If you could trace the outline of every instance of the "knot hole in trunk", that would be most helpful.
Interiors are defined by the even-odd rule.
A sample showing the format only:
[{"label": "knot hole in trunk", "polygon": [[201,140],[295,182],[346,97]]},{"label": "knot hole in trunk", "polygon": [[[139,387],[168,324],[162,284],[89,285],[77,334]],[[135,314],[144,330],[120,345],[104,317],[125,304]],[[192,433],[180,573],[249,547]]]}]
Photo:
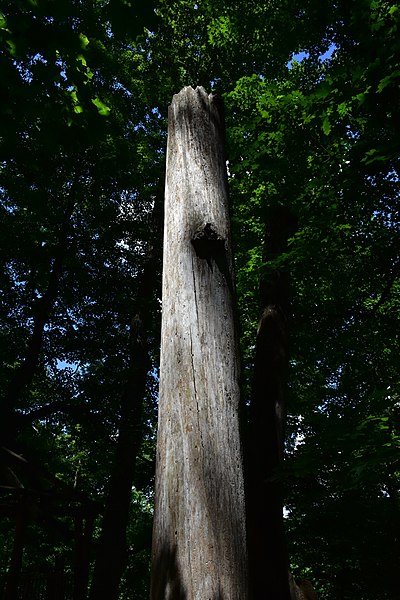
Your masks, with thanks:
[{"label": "knot hole in trunk", "polygon": [[191,239],[191,242],[198,257],[204,259],[210,260],[211,258],[215,259],[225,252],[226,246],[226,240],[220,235],[219,235],[214,226],[210,223],[206,223],[203,227],[195,231]]}]

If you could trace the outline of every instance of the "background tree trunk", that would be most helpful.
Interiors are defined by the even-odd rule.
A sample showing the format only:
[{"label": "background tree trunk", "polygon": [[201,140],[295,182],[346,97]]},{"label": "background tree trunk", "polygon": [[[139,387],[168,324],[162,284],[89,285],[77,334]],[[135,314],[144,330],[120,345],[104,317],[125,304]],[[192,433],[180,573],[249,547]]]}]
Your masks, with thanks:
[{"label": "background tree trunk", "polygon": [[232,266],[228,211],[225,158],[223,150],[223,121],[222,104],[218,97],[207,95],[203,88],[187,87],[174,97],[169,113],[169,132],[166,181],[163,280],[163,308],[155,515],[153,537],[152,578],[152,600],[213,599],[245,600],[247,596],[245,518],[242,454],[239,431],[239,367],[237,339],[234,324]]},{"label": "background tree trunk", "polygon": [[127,385],[122,398],[120,425],[117,446],[102,526],[89,599],[94,600],[105,597],[109,600],[118,599],[120,582],[126,563],[126,532],[129,521],[129,512],[132,496],[132,487],[134,483],[137,458],[143,438],[143,410],[145,401],[147,376],[151,366],[148,343],[151,328],[152,314],[152,298],[155,294],[157,263],[158,258],[154,249],[150,248],[142,273],[138,277],[138,290],[134,313],[130,326],[130,366]]},{"label": "background tree trunk", "polygon": [[[278,600],[288,600],[292,599],[289,583],[289,561],[283,527],[282,487],[279,470],[282,463],[284,447],[284,432],[286,413],[286,391],[289,360],[288,338],[289,288],[289,272],[275,269],[267,279],[260,281],[262,314],[257,335],[253,387],[250,411],[249,436],[247,448],[247,499],[250,577],[252,596],[255,600],[271,599]],[[271,211],[267,218],[264,253],[264,261],[272,261],[287,250],[288,238],[294,234],[297,224],[295,217],[285,207],[277,207]]]},{"label": "background tree trunk", "polygon": [[0,410],[0,436],[2,445],[13,446],[20,426],[24,421],[15,411],[19,399],[23,391],[29,388],[37,372],[40,354],[42,350],[45,327],[48,322],[52,308],[56,300],[62,275],[64,261],[68,251],[68,238],[71,228],[71,221],[75,205],[74,198],[70,197],[60,227],[58,243],[55,249],[54,256],[47,287],[42,296],[36,299],[33,309],[33,330],[28,342],[24,358],[15,372],[5,391]]}]

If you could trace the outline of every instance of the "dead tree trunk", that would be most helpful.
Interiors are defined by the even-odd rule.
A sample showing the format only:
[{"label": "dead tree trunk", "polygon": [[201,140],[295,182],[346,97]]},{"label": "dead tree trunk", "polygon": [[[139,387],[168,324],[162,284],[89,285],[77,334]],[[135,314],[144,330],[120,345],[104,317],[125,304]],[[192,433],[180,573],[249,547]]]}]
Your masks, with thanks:
[{"label": "dead tree trunk", "polygon": [[208,96],[203,88],[192,89],[188,87],[175,96],[170,108],[166,182],[163,278],[163,308],[158,442],[157,450],[156,494],[152,566],[152,600],[199,600],[212,599],[247,600],[247,585],[245,519],[242,453],[239,432],[239,363],[233,311],[233,286],[223,134],[222,102],[216,97]]}]

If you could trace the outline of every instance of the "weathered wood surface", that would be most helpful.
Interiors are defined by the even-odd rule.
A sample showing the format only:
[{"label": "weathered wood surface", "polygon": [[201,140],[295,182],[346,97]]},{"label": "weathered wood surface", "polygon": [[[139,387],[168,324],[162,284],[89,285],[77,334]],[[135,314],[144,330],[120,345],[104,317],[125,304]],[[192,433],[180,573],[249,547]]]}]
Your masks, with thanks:
[{"label": "weathered wood surface", "polygon": [[163,276],[163,307],[155,515],[153,535],[152,578],[152,600],[247,600],[247,587],[243,469],[239,427],[239,363],[233,311],[233,290],[225,159],[223,144],[223,118],[221,101],[199,88],[195,90],[189,87],[174,96],[169,112],[169,131],[167,155]]}]

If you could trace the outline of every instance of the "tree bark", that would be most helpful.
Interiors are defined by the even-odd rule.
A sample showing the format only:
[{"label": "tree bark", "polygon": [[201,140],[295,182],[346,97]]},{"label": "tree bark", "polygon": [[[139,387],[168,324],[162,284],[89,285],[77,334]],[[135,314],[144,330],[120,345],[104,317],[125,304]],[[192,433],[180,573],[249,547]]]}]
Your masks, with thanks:
[{"label": "tree bark", "polygon": [[203,88],[189,88],[174,96],[169,112],[169,130],[166,179],[163,277],[163,305],[155,509],[152,564],[152,600],[203,600],[208,599],[247,600],[247,586],[245,518],[242,454],[239,430],[239,360],[233,308],[233,274],[230,244],[225,158],[223,148],[223,109],[219,98],[207,95]]},{"label": "tree bark", "polygon": [[[250,409],[250,417],[247,464],[247,500],[250,578],[253,600],[269,599],[288,600],[292,599],[289,583],[289,562],[283,528],[282,488],[279,471],[283,460],[284,440],[284,429],[286,414],[286,389],[289,360],[288,339],[289,285],[289,273],[277,269],[260,284],[262,314],[257,335],[253,390]],[[286,251],[288,238],[293,235],[297,225],[294,216],[284,206],[271,210],[266,227],[264,261],[270,261]]]},{"label": "tree bark", "polygon": [[113,600],[119,597],[119,589],[120,581],[126,562],[126,531],[129,519],[129,515],[137,456],[143,437],[142,414],[146,388],[146,378],[150,365],[147,348],[141,338],[136,339],[132,351],[132,363],[127,388],[122,400],[121,420],[113,469],[111,475],[110,487],[105,509],[90,594],[90,600],[98,600],[102,598]]},{"label": "tree bark", "polygon": [[151,308],[151,300],[155,292],[156,257],[152,248],[142,272],[138,277],[137,287],[138,291],[135,311],[130,323],[130,366],[127,385],[121,401],[121,417],[117,445],[109,490],[105,510],[90,593],[90,600],[105,598],[112,600],[119,598],[119,587],[122,574],[126,564],[126,536],[137,458],[143,438],[143,410],[146,391],[146,382],[151,363],[147,341],[151,328],[152,313]]},{"label": "tree bark", "polygon": [[95,517],[94,513],[89,512],[85,514],[83,513],[75,516],[74,524],[75,528],[75,556],[74,579],[74,583],[73,600],[87,600],[87,595],[90,566],[90,553],[92,541],[94,522]]},{"label": "tree bark", "polygon": [[12,554],[6,580],[6,583],[4,593],[4,600],[17,600],[19,597],[19,588],[23,559],[24,549],[26,541],[26,536],[29,518],[28,517],[28,509],[26,505],[26,499],[22,498],[20,504],[16,517],[16,526]]}]

